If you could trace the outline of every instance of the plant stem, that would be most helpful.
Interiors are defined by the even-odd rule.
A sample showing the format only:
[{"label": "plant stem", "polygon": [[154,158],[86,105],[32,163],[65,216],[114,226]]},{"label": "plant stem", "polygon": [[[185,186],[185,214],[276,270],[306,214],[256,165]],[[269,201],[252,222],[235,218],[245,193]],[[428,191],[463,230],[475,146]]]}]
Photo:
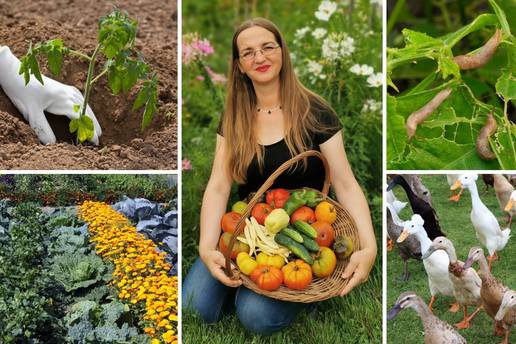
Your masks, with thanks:
[{"label": "plant stem", "polygon": [[95,49],[94,53],[91,57],[88,69],[87,77],[85,85],[85,94],[83,106],[81,112],[81,116],[84,116],[85,114],[91,90],[93,73],[96,59],[96,57],[100,49],[100,44],[98,44]]},{"label": "plant stem", "polygon": [[72,56],[73,55],[80,57],[89,61],[91,61],[92,58],[87,55],[84,54],[78,51],[77,51],[70,49],[69,48],[69,52]]},{"label": "plant stem", "polygon": [[105,69],[95,77],[91,82],[91,84],[93,84],[101,77],[106,74],[108,70],[106,69]]}]

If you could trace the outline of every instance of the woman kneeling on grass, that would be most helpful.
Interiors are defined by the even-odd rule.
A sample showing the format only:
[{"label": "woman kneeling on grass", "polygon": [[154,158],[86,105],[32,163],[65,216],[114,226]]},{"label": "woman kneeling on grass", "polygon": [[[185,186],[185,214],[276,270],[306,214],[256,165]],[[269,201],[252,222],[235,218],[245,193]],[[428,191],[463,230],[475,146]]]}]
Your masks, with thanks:
[{"label": "woman kneeling on grass", "polygon": [[[198,258],[185,278],[183,292],[183,309],[196,311],[208,323],[217,322],[234,303],[237,315],[243,325],[252,332],[267,335],[280,330],[291,324],[298,314],[311,305],[276,300],[257,294],[241,285],[242,280],[229,278],[224,272],[225,258],[217,248],[220,231],[220,220],[225,212],[233,181],[238,183],[239,198],[244,199],[251,193],[256,191],[281,164],[302,152],[313,149],[321,152],[329,162],[331,181],[338,200],[354,219],[359,229],[361,249],[353,253],[342,277],[350,279],[339,295],[345,295],[358,285],[366,280],[375,260],[377,249],[368,205],[360,187],[355,179],[348,163],[340,131],[342,126],[336,114],[322,98],[305,88],[298,80],[293,70],[287,45],[276,26],[266,19],[258,18],[243,23],[236,31],[233,37],[232,50],[233,57],[229,78],[225,111],[219,126],[212,172],[204,194],[201,212],[201,231]],[[296,189],[306,187],[322,190],[325,175],[323,163],[316,157],[311,157],[294,169],[286,172],[276,179],[273,188]]]}]

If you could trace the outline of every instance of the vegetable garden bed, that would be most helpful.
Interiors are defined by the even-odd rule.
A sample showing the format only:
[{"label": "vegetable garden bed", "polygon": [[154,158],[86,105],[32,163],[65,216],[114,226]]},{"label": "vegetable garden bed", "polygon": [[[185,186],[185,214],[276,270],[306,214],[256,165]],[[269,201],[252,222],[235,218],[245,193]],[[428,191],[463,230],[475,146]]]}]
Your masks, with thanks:
[{"label": "vegetable garden bed", "polygon": [[0,208],[0,342],[5,343],[29,342],[34,343],[177,343],[177,276],[171,275],[172,267],[167,252],[156,249],[162,244],[153,242],[136,229],[126,217],[105,203],[86,201],[79,207],[77,216],[73,210],[57,211],[49,215],[45,213],[34,203],[20,203],[9,210],[7,201],[1,200]]},{"label": "vegetable garden bed", "polygon": [[[114,2],[123,11],[127,11],[129,16],[139,21],[135,47],[142,52],[146,62],[159,78],[157,106],[158,110],[149,126],[142,132],[141,127],[143,110],[131,111],[136,95],[142,86],[139,82],[129,93],[113,96],[106,80],[101,78],[93,88],[89,102],[103,130],[99,146],[73,144],[74,136],[68,130],[69,121],[66,117],[46,114],[58,140],[56,145],[42,146],[30,127],[2,90],[0,90],[0,131],[7,133],[0,141],[0,168],[7,169],[177,169],[177,76],[176,1],[169,1],[159,4],[149,0],[141,1]],[[106,2],[91,2],[86,6],[80,1],[22,1],[3,4],[0,19],[4,24],[0,29],[0,44],[9,46],[13,53],[20,58],[27,52],[28,42],[41,42],[60,37],[66,46],[91,54],[96,44],[99,18],[113,12],[113,5]],[[83,94],[88,66],[87,62],[76,57],[68,56],[64,59],[61,74],[55,77],[42,62],[42,73],[59,81],[77,87]],[[100,59],[95,74],[99,73],[105,61]]]}]

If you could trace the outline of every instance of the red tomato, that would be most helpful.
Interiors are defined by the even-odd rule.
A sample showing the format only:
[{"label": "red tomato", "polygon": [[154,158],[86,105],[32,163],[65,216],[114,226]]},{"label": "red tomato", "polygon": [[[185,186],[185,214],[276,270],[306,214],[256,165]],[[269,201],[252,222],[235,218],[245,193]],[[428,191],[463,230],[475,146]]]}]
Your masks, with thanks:
[{"label": "red tomato", "polygon": [[289,191],[285,189],[279,188],[280,189],[275,189],[267,191],[266,196],[266,203],[270,205],[274,208],[283,208],[284,205],[288,199],[290,195]]},{"label": "red tomato", "polygon": [[294,224],[293,223],[298,220],[301,220],[311,224],[312,223],[316,220],[315,217],[315,212],[310,208],[306,206],[302,206],[293,212],[290,218],[290,223]]},{"label": "red tomato", "polygon": [[317,238],[315,239],[319,246],[321,246],[330,247],[332,244],[335,238],[335,232],[331,225],[331,224],[328,223],[323,221],[317,221],[311,224],[311,225],[317,232]]},{"label": "red tomato", "polygon": [[283,282],[283,272],[279,269],[277,267],[260,265],[251,273],[250,278],[256,283],[259,288],[264,290],[271,291],[279,288]]},{"label": "red tomato", "polygon": [[253,208],[251,214],[251,216],[255,218],[259,224],[264,225],[265,218],[266,218],[273,209],[271,206],[266,203],[257,203]]},{"label": "red tomato", "polygon": [[241,214],[240,214],[236,212],[232,211],[223,215],[223,216],[221,220],[221,226],[223,231],[225,232],[232,233],[235,231],[237,223],[239,222],[241,218]]}]

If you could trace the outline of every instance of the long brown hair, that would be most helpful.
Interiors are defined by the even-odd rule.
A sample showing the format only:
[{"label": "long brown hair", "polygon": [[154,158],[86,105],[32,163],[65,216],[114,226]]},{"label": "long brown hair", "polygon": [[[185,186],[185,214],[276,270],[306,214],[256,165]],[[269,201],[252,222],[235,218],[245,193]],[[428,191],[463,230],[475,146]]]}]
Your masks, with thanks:
[{"label": "long brown hair", "polygon": [[237,38],[242,31],[254,26],[258,26],[272,32],[281,49],[283,64],[279,75],[280,83],[280,102],[284,116],[285,140],[292,157],[308,149],[312,143],[309,133],[322,132],[329,129],[318,122],[313,110],[333,111],[326,101],[319,96],[302,85],[297,78],[293,69],[288,48],[286,43],[278,29],[271,21],[263,18],[254,18],[243,23],[235,31],[232,42],[232,60],[230,65],[225,106],[221,127],[225,142],[225,150],[227,154],[226,166],[231,177],[238,183],[245,183],[247,170],[256,154],[259,168],[263,170],[264,161],[264,148],[257,141],[256,133],[253,131],[257,102],[254,86],[250,78],[239,70],[239,52],[237,44]]}]

